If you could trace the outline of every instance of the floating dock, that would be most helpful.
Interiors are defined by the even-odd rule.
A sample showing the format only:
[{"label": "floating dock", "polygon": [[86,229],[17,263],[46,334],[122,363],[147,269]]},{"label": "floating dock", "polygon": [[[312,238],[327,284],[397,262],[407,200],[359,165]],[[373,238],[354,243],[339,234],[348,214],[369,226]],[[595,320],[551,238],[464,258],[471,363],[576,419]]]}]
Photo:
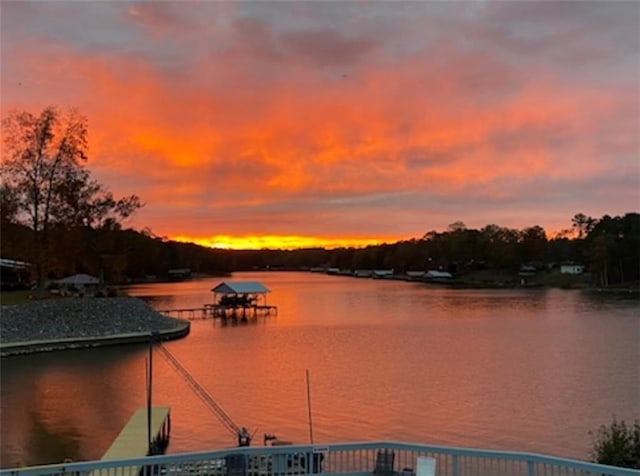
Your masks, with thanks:
[{"label": "floating dock", "polygon": [[277,315],[277,307],[270,305],[260,305],[256,304],[246,305],[233,305],[214,304],[210,305],[205,305],[208,311],[213,317],[222,318],[242,318],[273,315]]},{"label": "floating dock", "polygon": [[[168,443],[171,429],[170,406],[153,406],[151,410],[151,433],[152,437],[151,448],[148,440],[149,430],[147,417],[148,413],[148,407],[140,407],[133,415],[101,459],[102,461],[109,460],[115,460],[145,457],[154,454],[164,453]],[[137,466],[123,468],[117,472],[119,476],[137,476],[141,468]]]},{"label": "floating dock", "polygon": [[157,311],[167,316],[191,321],[198,320],[216,318],[220,318],[224,319],[229,318],[233,319],[273,315],[277,315],[277,306],[262,306],[258,305],[254,306],[239,307],[210,304],[206,304],[202,307],[194,308],[172,309],[165,309]]}]

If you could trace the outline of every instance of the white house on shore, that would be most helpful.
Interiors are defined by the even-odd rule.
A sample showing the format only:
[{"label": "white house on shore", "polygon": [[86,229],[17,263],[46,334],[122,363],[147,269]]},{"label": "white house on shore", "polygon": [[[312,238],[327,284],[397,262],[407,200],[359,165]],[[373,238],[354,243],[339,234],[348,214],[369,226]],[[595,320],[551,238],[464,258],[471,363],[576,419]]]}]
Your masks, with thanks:
[{"label": "white house on shore", "polygon": [[448,272],[444,271],[436,270],[428,270],[425,274],[425,278],[428,279],[436,279],[441,280],[452,279],[452,274]]},{"label": "white house on shore", "polygon": [[357,269],[353,271],[353,276],[358,277],[364,277],[369,278],[373,276],[373,270],[369,269]]},{"label": "white house on shore", "polygon": [[578,275],[583,273],[584,271],[584,267],[583,265],[573,264],[563,264],[560,266],[560,270],[561,274],[565,274]]},{"label": "white house on shore", "polygon": [[372,277],[375,279],[383,279],[388,278],[386,279],[393,277],[394,271],[393,269],[379,269],[373,271]]}]

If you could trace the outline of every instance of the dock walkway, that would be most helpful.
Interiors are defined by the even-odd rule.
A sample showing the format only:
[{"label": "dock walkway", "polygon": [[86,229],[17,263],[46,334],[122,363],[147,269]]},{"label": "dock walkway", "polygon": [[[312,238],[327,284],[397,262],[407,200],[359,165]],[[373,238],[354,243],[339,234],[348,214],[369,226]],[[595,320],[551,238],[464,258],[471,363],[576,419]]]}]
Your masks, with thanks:
[{"label": "dock walkway", "polygon": [[248,317],[250,316],[255,317],[259,315],[277,315],[277,307],[270,305],[257,305],[259,304],[241,306],[233,305],[211,304],[205,304],[205,306],[214,317],[226,318]]},{"label": "dock walkway", "polygon": [[[140,407],[133,415],[101,459],[102,461],[141,458],[149,455],[147,416],[147,407]],[[151,410],[151,433],[153,441],[152,445],[162,448],[167,446],[171,427],[170,406],[153,406]],[[118,471],[118,476],[137,476],[141,468],[137,466],[130,466]]]},{"label": "dock walkway", "polygon": [[216,318],[220,318],[224,319],[229,318],[244,318],[262,316],[277,315],[277,307],[270,305],[236,306],[213,304],[206,304],[202,307],[194,308],[170,309],[159,310],[158,312],[169,317],[175,317],[189,321]]}]

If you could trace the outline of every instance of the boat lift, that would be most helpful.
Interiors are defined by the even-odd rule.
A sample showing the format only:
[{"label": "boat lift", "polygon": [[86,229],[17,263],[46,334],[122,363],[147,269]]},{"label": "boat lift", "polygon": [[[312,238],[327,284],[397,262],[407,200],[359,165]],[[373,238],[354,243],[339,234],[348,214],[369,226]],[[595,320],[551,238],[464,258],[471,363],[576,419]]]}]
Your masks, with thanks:
[{"label": "boat lift", "polygon": [[[161,342],[157,342],[156,346],[165,359],[190,386],[194,392],[209,408],[218,418],[225,428],[231,432],[237,440],[237,446],[242,447],[250,446],[253,434],[252,436],[246,427],[239,427],[215,401],[212,397],[185,368],[178,360]],[[265,435],[265,445],[267,440],[275,438],[273,435]]]}]

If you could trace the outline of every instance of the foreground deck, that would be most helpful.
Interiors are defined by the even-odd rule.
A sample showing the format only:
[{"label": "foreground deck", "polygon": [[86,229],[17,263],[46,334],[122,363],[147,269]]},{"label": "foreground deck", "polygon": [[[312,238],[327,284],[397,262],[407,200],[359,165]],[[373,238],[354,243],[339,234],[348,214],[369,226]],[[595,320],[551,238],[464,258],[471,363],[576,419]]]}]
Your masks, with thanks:
[{"label": "foreground deck", "polygon": [[[0,471],[0,476],[35,476],[64,475],[83,476],[89,474],[99,476],[128,474],[127,468],[137,467],[141,476],[170,475],[247,476],[291,476],[305,474],[323,474],[333,476],[553,476],[640,476],[640,471],[530,453],[495,451],[439,446],[421,445],[384,441],[377,442],[295,446],[272,446],[237,448],[227,450],[157,456],[106,461],[94,461],[4,470]],[[425,467],[429,474],[424,474]]]},{"label": "foreground deck", "polygon": [[[144,465],[142,458],[152,454],[161,454],[167,447],[171,427],[170,416],[170,407],[151,407],[151,425],[148,427],[148,409],[144,407],[139,408],[133,415],[104,455],[101,460],[108,463],[115,461],[130,461],[126,465],[88,470],[82,473],[78,472],[75,476],[85,475],[92,476],[139,476]],[[52,474],[68,474],[58,471]],[[149,441],[149,431],[151,436],[151,445]],[[36,474],[51,474],[39,472]]]}]

